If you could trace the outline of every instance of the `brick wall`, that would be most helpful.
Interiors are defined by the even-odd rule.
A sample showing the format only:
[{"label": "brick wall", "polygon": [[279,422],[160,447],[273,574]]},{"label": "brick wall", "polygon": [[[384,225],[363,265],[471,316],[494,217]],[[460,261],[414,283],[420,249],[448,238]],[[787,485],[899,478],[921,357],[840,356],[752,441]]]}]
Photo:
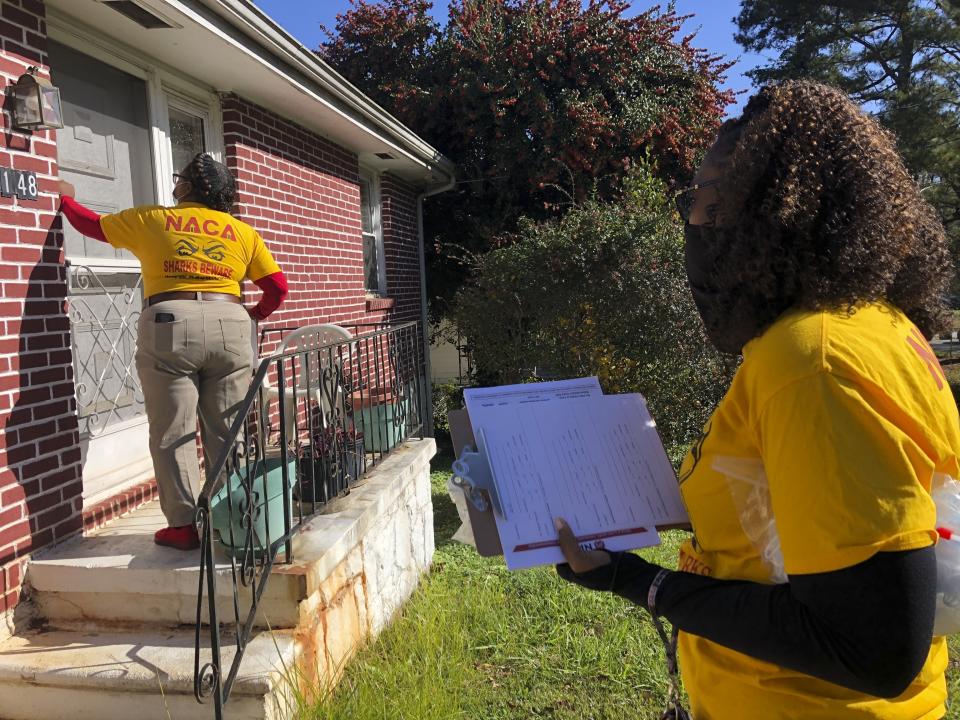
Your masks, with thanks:
[{"label": "brick wall", "polygon": [[[358,156],[309,131],[237,96],[226,96],[223,101],[224,135],[227,163],[238,179],[237,215],[258,229],[287,277],[291,292],[285,304],[265,323],[264,327],[298,326],[309,323],[351,324],[419,320],[419,268],[414,188],[400,180],[384,174],[381,180],[382,209],[388,294],[393,303],[369,302],[364,288]],[[376,310],[376,305],[391,305]]]},{"label": "brick wall", "polygon": [[[309,131],[237,96],[223,98],[224,137],[227,163],[238,179],[238,199],[235,213],[259,231],[287,277],[291,289],[287,302],[260,327],[267,330],[261,353],[272,350],[284,333],[268,330],[316,323],[339,323],[356,333],[371,329],[363,324],[420,320],[420,287],[415,188],[388,174],[381,175],[382,218],[388,301],[369,299],[364,288],[358,156]],[[368,352],[372,345],[358,359],[366,374],[373,375],[375,353]],[[254,286],[246,289],[255,296],[259,292]]]},{"label": "brick wall", "polygon": [[387,285],[387,293],[396,303],[393,310],[395,319],[399,321],[421,320],[420,305],[420,267],[416,205],[416,192],[414,188],[401,180],[386,174],[381,183],[382,217]]},{"label": "brick wall", "polygon": [[[66,282],[60,226],[56,218],[56,148],[54,131],[23,133],[12,129],[7,101],[0,116],[0,166],[37,172],[41,194],[37,202],[0,197],[0,614],[17,605],[23,567],[29,553],[77,532],[81,527],[82,484],[68,317],[65,310]],[[0,5],[0,82],[5,87],[34,64],[47,76],[46,31],[43,3],[38,0],[1,0]]]}]

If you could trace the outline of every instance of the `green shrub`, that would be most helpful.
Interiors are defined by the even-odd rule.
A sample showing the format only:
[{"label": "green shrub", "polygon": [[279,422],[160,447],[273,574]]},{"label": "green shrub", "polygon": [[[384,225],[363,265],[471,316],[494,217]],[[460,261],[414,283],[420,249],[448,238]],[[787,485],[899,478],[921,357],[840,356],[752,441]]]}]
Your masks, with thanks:
[{"label": "green shrub", "polygon": [[432,389],[433,405],[434,435],[440,445],[447,447],[450,443],[449,411],[463,407],[463,388],[455,382],[450,382],[434,384]]},{"label": "green shrub", "polygon": [[684,269],[681,228],[665,187],[642,165],[630,177],[624,200],[611,205],[591,201],[574,207],[562,218],[544,223],[524,222],[513,242],[479,258],[472,283],[458,294],[452,318],[465,337],[481,384],[522,383],[544,377],[570,377],[597,374],[607,393],[640,392],[645,396],[668,448],[677,448],[695,436],[728,385],[734,365],[710,347],[688,288]]}]

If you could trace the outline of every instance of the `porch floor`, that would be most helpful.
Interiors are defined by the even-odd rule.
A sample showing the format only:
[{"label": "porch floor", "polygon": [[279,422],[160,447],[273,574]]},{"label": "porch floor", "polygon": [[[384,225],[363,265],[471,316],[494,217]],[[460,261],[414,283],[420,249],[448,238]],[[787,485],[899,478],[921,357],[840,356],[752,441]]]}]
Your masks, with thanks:
[{"label": "porch floor", "polygon": [[[182,625],[194,624],[196,620],[196,601],[199,584],[199,551],[183,552],[158,546],[153,541],[154,532],[167,524],[156,499],[84,537],[75,538],[42,554],[31,563],[29,580],[38,609],[43,617],[61,621],[100,621]],[[262,627],[295,627],[298,617],[298,604],[306,595],[304,575],[287,566],[277,565],[264,593]],[[221,612],[232,612],[231,565],[226,556],[219,554],[216,567]]]}]

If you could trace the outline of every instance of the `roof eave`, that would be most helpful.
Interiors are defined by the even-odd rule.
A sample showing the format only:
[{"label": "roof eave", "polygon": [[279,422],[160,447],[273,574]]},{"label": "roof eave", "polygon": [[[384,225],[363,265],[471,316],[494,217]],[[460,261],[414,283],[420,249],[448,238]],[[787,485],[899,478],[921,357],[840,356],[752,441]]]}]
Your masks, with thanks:
[{"label": "roof eave", "polygon": [[354,116],[359,125],[365,120],[378,131],[386,134],[405,151],[420,161],[438,177],[427,185],[447,185],[455,175],[455,168],[451,161],[365,95],[294,38],[253,3],[248,0],[198,0],[219,15],[262,48],[294,68],[305,77],[316,83],[321,90]]}]

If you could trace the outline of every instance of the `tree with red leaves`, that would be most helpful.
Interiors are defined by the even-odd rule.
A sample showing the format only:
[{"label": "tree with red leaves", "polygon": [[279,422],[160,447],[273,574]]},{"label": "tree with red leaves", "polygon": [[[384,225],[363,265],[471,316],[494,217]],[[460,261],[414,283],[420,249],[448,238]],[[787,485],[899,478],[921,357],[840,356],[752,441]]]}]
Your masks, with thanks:
[{"label": "tree with red leaves", "polygon": [[730,64],[692,45],[692,35],[675,41],[685,17],[655,8],[628,18],[629,3],[621,0],[591,0],[585,8],[579,0],[452,0],[448,25],[443,29],[432,19],[428,0],[351,0],[352,8],[341,16],[318,53],[344,76],[458,164],[457,190],[431,200],[426,209],[429,275],[435,310],[441,310],[462,281],[466,266],[451,260],[462,253],[482,253],[510,236],[521,217],[541,219],[561,214],[569,204],[591,197],[604,201],[619,197],[624,176],[639,157],[650,157],[662,178],[673,184],[688,179],[700,152],[708,145],[733,94],[717,88]]}]

